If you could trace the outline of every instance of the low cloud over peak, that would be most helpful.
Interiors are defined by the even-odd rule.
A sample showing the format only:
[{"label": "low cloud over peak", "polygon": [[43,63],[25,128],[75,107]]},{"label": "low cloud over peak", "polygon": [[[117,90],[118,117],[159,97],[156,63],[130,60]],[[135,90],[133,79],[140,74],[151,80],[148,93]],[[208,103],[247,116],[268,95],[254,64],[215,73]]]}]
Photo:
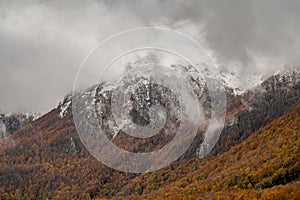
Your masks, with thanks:
[{"label": "low cloud over peak", "polygon": [[27,1],[11,0],[0,1],[0,110],[15,111],[22,109],[33,111],[47,111],[55,106],[72,88],[76,72],[80,64],[89,51],[100,42],[111,35],[132,28],[146,26],[159,26],[173,28],[183,32],[198,40],[210,50],[219,65],[237,73],[241,76],[241,86],[243,77],[252,74],[261,74],[266,75],[278,70],[285,65],[299,65],[300,61],[300,2],[296,0],[281,1],[277,0],[255,1],[240,1],[236,0],[222,1],[210,1],[196,0],[186,1],[178,0],[174,1],[158,0],[148,1],[144,0],[122,1],[95,1],[43,1],[33,0]]}]

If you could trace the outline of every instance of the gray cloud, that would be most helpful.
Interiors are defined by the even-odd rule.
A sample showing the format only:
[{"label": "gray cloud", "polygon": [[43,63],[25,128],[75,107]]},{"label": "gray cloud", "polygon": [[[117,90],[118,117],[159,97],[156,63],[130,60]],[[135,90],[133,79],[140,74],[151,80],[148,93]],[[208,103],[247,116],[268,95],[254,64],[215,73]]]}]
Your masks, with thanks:
[{"label": "gray cloud", "polygon": [[25,1],[15,0],[11,1],[3,0],[0,5],[0,109],[10,111],[24,110],[47,111],[56,106],[63,96],[71,90],[77,70],[82,60],[95,45],[107,37],[120,31],[141,26],[162,26],[176,29],[192,36],[201,42],[212,51],[216,61],[223,68],[234,71],[242,76],[250,74],[269,74],[281,68],[286,64],[294,64],[299,65],[300,57],[300,2],[296,0],[283,1],[279,0],[254,1],[245,1],[231,0],[227,1],[181,0],[174,1],[160,0],[144,1],[140,0],[124,1],[119,0],[111,1],[69,1],[41,1],[35,0]]},{"label": "gray cloud", "polygon": [[[186,25],[195,26],[198,32],[192,33],[194,37],[204,37],[204,42],[214,51],[217,58],[221,64],[229,65],[233,63],[237,63],[243,66],[240,70],[247,70],[247,68],[257,68],[264,71],[262,68],[270,68],[264,70],[266,71],[281,67],[285,64],[299,64],[300,32],[300,2],[296,0],[290,0],[286,1],[274,0],[261,1],[257,0],[251,1],[241,1],[235,0],[219,1],[213,0],[209,1],[199,0],[194,1],[151,1],[151,3],[146,3],[143,1],[134,1],[133,6],[123,2],[122,8],[126,8],[130,12],[135,13],[137,17],[143,18],[145,22],[151,25],[161,24],[167,24],[176,28],[180,28],[184,31]],[[256,66],[259,61],[261,66]],[[180,27],[180,23],[185,26]]]}]

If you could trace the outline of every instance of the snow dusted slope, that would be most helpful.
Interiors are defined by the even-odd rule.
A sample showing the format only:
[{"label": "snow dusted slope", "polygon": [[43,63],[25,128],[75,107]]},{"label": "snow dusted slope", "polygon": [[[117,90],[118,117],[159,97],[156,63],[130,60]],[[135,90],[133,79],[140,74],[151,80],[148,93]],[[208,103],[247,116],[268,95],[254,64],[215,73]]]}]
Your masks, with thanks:
[{"label": "snow dusted slope", "polygon": [[[227,101],[231,100],[235,95],[242,95],[242,94],[252,90],[258,90],[255,88],[261,88],[260,86],[267,83],[263,83],[271,77],[274,77],[278,83],[282,82],[286,82],[290,84],[294,84],[299,78],[299,71],[300,71],[299,67],[291,67],[282,71],[275,72],[275,74],[265,78],[263,78],[263,75],[258,75],[252,74],[248,76],[252,78],[252,87],[249,89],[239,87],[242,81],[242,77],[241,77],[234,72],[224,71],[220,71],[220,76],[226,91],[227,97]],[[195,81],[202,81],[201,79],[203,76],[212,77],[217,76],[208,67],[197,73],[191,66],[185,66],[181,63],[170,65],[170,67],[176,69],[180,74],[185,74],[184,76],[189,79],[193,79]],[[65,115],[72,110],[71,109],[72,95],[68,94],[63,101],[59,103],[58,107],[60,111],[59,115],[62,119]],[[106,83],[108,82],[100,84],[102,93],[113,90],[117,87],[112,83]],[[93,87],[92,88],[83,93],[82,95],[90,95],[95,96],[97,88]],[[146,59],[141,61],[140,61],[129,64],[131,69],[136,67],[143,62],[145,63],[150,61]],[[200,78],[199,73],[202,76]],[[199,87],[198,90],[202,90]]]},{"label": "snow dusted slope", "polygon": [[[260,93],[264,93],[270,89],[270,87],[280,87],[280,90],[287,90],[291,87],[298,85],[300,77],[298,68],[292,68],[279,72],[272,76],[268,77],[265,81],[261,81],[262,76],[258,75],[253,75],[253,88],[245,92],[245,88],[236,87],[240,82],[241,77],[237,76],[234,72],[222,71],[220,73],[226,92],[228,102],[235,97],[233,96],[239,95],[243,96],[241,101],[247,106],[253,104],[256,98],[252,98],[253,94],[260,97]],[[93,98],[92,104],[85,104],[88,106],[97,106],[96,111],[102,114],[102,122],[106,127],[109,124],[113,124],[113,117],[110,109],[111,96],[112,92],[117,86],[112,82],[103,82],[97,86],[93,87],[86,91],[79,94]],[[200,72],[196,71],[193,67],[184,65],[180,63],[169,66],[184,76],[191,83],[199,98],[203,98],[203,94],[205,93],[205,89],[201,75],[202,76],[213,77],[216,75],[208,68],[204,68],[204,70]],[[137,83],[143,83],[141,88],[145,87],[141,94],[139,90],[139,99],[144,99],[138,104],[133,104],[136,108],[134,113],[139,117],[144,119],[147,125],[147,111],[151,105],[151,99],[154,99],[158,97],[149,97],[149,88],[156,88],[149,82],[136,80]],[[58,105],[59,113],[59,117],[62,118],[68,114],[71,114],[72,100],[72,95],[67,95],[63,101]],[[110,138],[115,138],[120,129],[118,127],[112,126],[107,131],[111,134]],[[207,106],[207,115],[209,115],[209,97],[202,100],[203,105]],[[133,63],[129,63],[128,68],[132,70],[139,65],[141,61]],[[143,62],[152,62],[147,60],[143,60]],[[135,72],[137,77],[139,72]],[[170,97],[173,95],[169,94],[167,95]],[[277,88],[273,88],[275,92]],[[172,108],[177,110],[180,108]],[[159,89],[157,88],[153,90]]]},{"label": "snow dusted slope", "polygon": [[17,130],[23,125],[26,123],[33,121],[41,117],[41,114],[33,113],[26,113],[22,114],[0,114],[0,140],[5,137],[9,135]]}]

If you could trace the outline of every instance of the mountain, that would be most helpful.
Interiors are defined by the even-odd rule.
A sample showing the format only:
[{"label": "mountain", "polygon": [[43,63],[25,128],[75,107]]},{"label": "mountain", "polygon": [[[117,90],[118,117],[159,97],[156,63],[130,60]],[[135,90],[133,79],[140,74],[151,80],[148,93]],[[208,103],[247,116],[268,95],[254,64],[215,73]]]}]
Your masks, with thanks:
[{"label": "mountain", "polygon": [[22,126],[25,124],[35,120],[41,116],[40,114],[32,113],[27,113],[23,114],[21,113],[19,114],[0,114],[0,139],[2,139],[7,136],[8,136],[17,130]]},{"label": "mountain", "polygon": [[[205,167],[212,170],[219,169],[227,172],[222,167],[224,161],[222,156],[231,155],[232,149],[236,150],[235,156],[247,154],[247,159],[259,163],[255,169],[262,166],[261,159],[266,162],[269,157],[256,157],[244,148],[246,142],[251,141],[259,135],[264,135],[264,130],[270,130],[274,125],[274,120],[282,121],[278,127],[279,133],[288,130],[296,130],[296,140],[291,139],[285,134],[288,149],[278,156],[274,154],[278,162],[292,159],[288,153],[296,152],[288,147],[299,143],[298,138],[299,129],[297,123],[299,107],[292,108],[300,103],[299,71],[292,71],[271,76],[255,89],[239,95],[234,96],[232,92],[228,92],[227,113],[225,127],[217,144],[209,156],[203,159],[198,159],[197,150],[202,141],[202,135],[203,131],[201,127],[193,143],[186,153],[177,161],[171,165],[158,171],[144,174],[132,174],[118,171],[108,168],[92,157],[82,144],[75,127],[72,114],[72,96],[68,95],[59,106],[35,121],[26,124],[11,135],[10,139],[14,141],[13,145],[5,144],[0,146],[0,196],[5,199],[87,199],[99,197],[111,198],[116,197],[128,197],[132,195],[143,195],[150,198],[154,195],[162,195],[162,193],[155,194],[155,190],[167,188],[174,189],[172,184],[178,184],[186,177],[196,177],[206,187],[205,182],[208,181],[207,189],[212,191],[212,187],[216,182],[209,182],[215,175],[210,176],[210,171],[205,171]],[[171,138],[161,135],[145,143],[125,137],[125,133],[119,132],[108,132],[113,142],[125,149],[137,151],[142,147],[143,151],[151,150],[156,145],[161,146]],[[107,90],[101,84],[99,88],[95,87],[78,95],[84,95],[93,99],[86,98],[96,105],[102,105],[107,110],[97,110],[110,114],[110,107],[105,103],[104,98],[109,92],[109,86]],[[149,103],[153,103],[155,98],[167,94],[172,97],[172,93],[162,88],[157,88],[158,94],[150,97],[149,102],[142,102],[138,104],[134,104],[134,108],[138,108]],[[247,180],[238,172],[237,179],[231,188],[235,192],[242,190],[244,186],[237,186]],[[131,116],[141,123],[147,122],[147,116],[146,112],[137,113],[140,109],[136,111]],[[279,137],[273,137],[262,138],[264,142],[259,146],[276,143]],[[197,190],[196,194],[189,191],[194,186],[190,184],[193,180],[182,183],[188,187],[187,191],[193,196],[204,194]],[[266,188],[296,180],[294,175],[292,180],[277,183],[260,187]],[[251,183],[254,188],[263,182],[264,176]],[[152,83],[146,83],[143,92],[138,94],[143,95],[147,94],[147,86],[156,87]],[[237,169],[241,169],[240,162],[233,159],[232,163]],[[202,104],[206,105],[205,86],[200,94],[204,94]],[[109,115],[102,113],[103,121],[110,119]],[[263,172],[273,174],[272,168],[268,167]],[[291,188],[298,187],[297,183],[292,183]],[[159,102],[168,103],[161,98]],[[298,162],[292,161],[293,166]],[[258,150],[259,156],[263,153]],[[292,114],[286,114],[289,110]],[[287,169],[293,169],[288,165]],[[275,170],[279,169],[276,165]],[[173,109],[177,109],[176,105]]]},{"label": "mountain", "polygon": [[[188,164],[183,168],[188,172],[187,176],[169,182],[168,179],[176,176],[174,171],[165,171],[164,174],[169,176],[165,181],[170,183],[165,186],[151,192],[139,198],[135,195],[135,199],[197,199],[203,198],[207,199],[297,199],[300,195],[300,103],[281,117],[271,122],[254,133],[240,144],[233,147],[227,152],[218,156],[209,162],[202,163],[195,161]],[[143,178],[138,177],[131,181],[129,188],[136,192],[141,188],[145,191],[152,187],[153,182],[147,175]],[[156,177],[156,179],[165,178],[162,174],[161,177]]]},{"label": "mountain", "polygon": [[[78,92],[72,96],[71,94],[66,96],[63,101],[59,104],[58,108],[60,111],[60,117],[64,117],[68,113],[72,112],[72,98],[79,99],[82,103],[83,108],[77,110],[90,108],[87,115],[91,116],[95,106],[97,116],[102,127],[108,135],[109,138],[115,138],[123,127],[114,120],[117,114],[113,113],[112,104],[114,102],[114,109],[119,111],[126,112],[121,107],[124,103],[130,109],[127,117],[132,119],[138,125],[144,126],[150,123],[149,111],[153,107],[162,105],[165,109],[169,117],[174,119],[165,121],[167,125],[178,123],[179,112],[184,108],[180,103],[178,99],[189,99],[180,95],[185,94],[189,95],[193,92],[198,101],[199,107],[203,107],[203,112],[198,114],[203,115],[205,120],[209,118],[211,114],[211,101],[208,87],[200,73],[191,66],[179,65],[171,65],[170,67],[174,72],[166,72],[167,76],[174,82],[173,88],[169,88],[159,83],[156,83],[156,77],[165,78],[159,75],[163,69],[160,68],[155,71],[146,69],[139,69],[137,64],[128,64],[127,68],[128,72],[121,82],[114,80],[114,79],[105,81],[85,91]],[[177,83],[173,80],[178,80],[183,77],[191,87],[189,93],[184,92],[178,88],[183,85],[181,80]],[[233,89],[224,86],[224,94],[229,101],[234,97]],[[208,75],[213,78],[209,82],[217,82],[216,78],[212,75]],[[123,119],[122,124],[125,128],[127,119]],[[206,74],[211,74],[207,70]]]}]

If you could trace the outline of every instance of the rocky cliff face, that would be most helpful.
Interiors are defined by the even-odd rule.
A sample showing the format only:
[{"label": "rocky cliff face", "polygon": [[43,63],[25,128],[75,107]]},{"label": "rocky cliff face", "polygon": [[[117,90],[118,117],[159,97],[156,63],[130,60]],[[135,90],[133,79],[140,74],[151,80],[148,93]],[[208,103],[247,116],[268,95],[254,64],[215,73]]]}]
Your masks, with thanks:
[{"label": "rocky cliff face", "polygon": [[[96,111],[97,117],[102,129],[109,138],[123,148],[134,152],[139,151],[153,150],[163,146],[173,138],[177,132],[181,121],[181,117],[185,117],[183,111],[185,105],[180,105],[179,98],[188,99],[188,96],[182,96],[183,93],[190,93],[180,91],[180,89],[171,89],[163,85],[156,82],[155,77],[151,75],[147,76],[147,71],[141,72],[131,67],[131,73],[123,79],[121,83],[109,82],[104,82],[86,91],[79,94],[83,100],[82,108],[77,110],[88,109],[88,118],[92,116],[94,111]],[[205,81],[201,78],[201,74],[190,66],[176,65],[170,67],[185,80],[189,86],[190,92],[194,94],[198,105],[194,105],[196,111],[198,106],[202,111],[197,114],[201,115],[204,121],[209,120],[211,113],[211,98]],[[133,123],[141,127],[152,125],[155,128],[160,127],[162,121],[164,122],[162,127],[158,130],[157,135],[146,139],[133,138],[124,132],[123,128]],[[60,118],[72,113],[72,96],[68,95],[59,106],[60,114]],[[224,93],[229,101],[234,97],[233,90],[224,86]],[[122,113],[127,113],[126,117],[118,122],[114,119],[120,112],[113,114],[113,109],[120,111]],[[128,149],[126,148],[135,146],[134,143],[143,143],[144,145],[138,145],[140,149]],[[173,79],[176,85],[177,78],[174,75]],[[119,95],[115,95],[116,91],[120,91]],[[153,108],[157,108],[154,114],[153,113]],[[152,124],[153,121],[158,124]],[[126,94],[128,98],[125,99]]]},{"label": "rocky cliff face", "polygon": [[[300,101],[300,72],[297,70],[288,70],[271,76],[253,89],[235,96],[232,89],[225,87],[227,99],[227,114],[224,129],[219,140],[211,154],[214,155],[227,151],[230,147],[235,145],[246,139],[250,134],[276,118],[280,116]],[[153,148],[152,145],[158,145],[157,148],[160,148],[173,138],[179,123],[180,106],[177,95],[167,88],[152,82],[151,79],[144,79],[137,77],[133,81],[137,86],[126,105],[130,105],[128,110],[130,121],[142,126],[148,125],[150,122],[149,110],[154,106],[162,105],[167,112],[167,119],[164,128],[157,136],[150,139],[134,139],[124,133],[115,120],[112,111],[112,95],[117,86],[111,83],[102,83],[86,92],[80,95],[89,96],[91,104],[86,104],[91,110],[95,109],[100,123],[107,136],[120,146],[128,150],[134,151],[145,151]],[[205,119],[210,119],[211,103],[207,87],[201,79],[199,74],[189,67],[181,66],[173,66],[180,73],[184,75],[189,82],[197,96],[199,105],[203,107]],[[60,114],[61,117],[71,113],[72,108],[72,96],[68,95],[59,106]],[[200,128],[199,133],[191,147],[187,153],[188,158],[195,156],[197,149],[202,141],[202,134],[205,130]],[[133,148],[134,143],[140,143],[145,145],[138,145],[139,149]],[[124,93],[126,88],[124,87]],[[127,149],[129,145],[130,149]]]}]

